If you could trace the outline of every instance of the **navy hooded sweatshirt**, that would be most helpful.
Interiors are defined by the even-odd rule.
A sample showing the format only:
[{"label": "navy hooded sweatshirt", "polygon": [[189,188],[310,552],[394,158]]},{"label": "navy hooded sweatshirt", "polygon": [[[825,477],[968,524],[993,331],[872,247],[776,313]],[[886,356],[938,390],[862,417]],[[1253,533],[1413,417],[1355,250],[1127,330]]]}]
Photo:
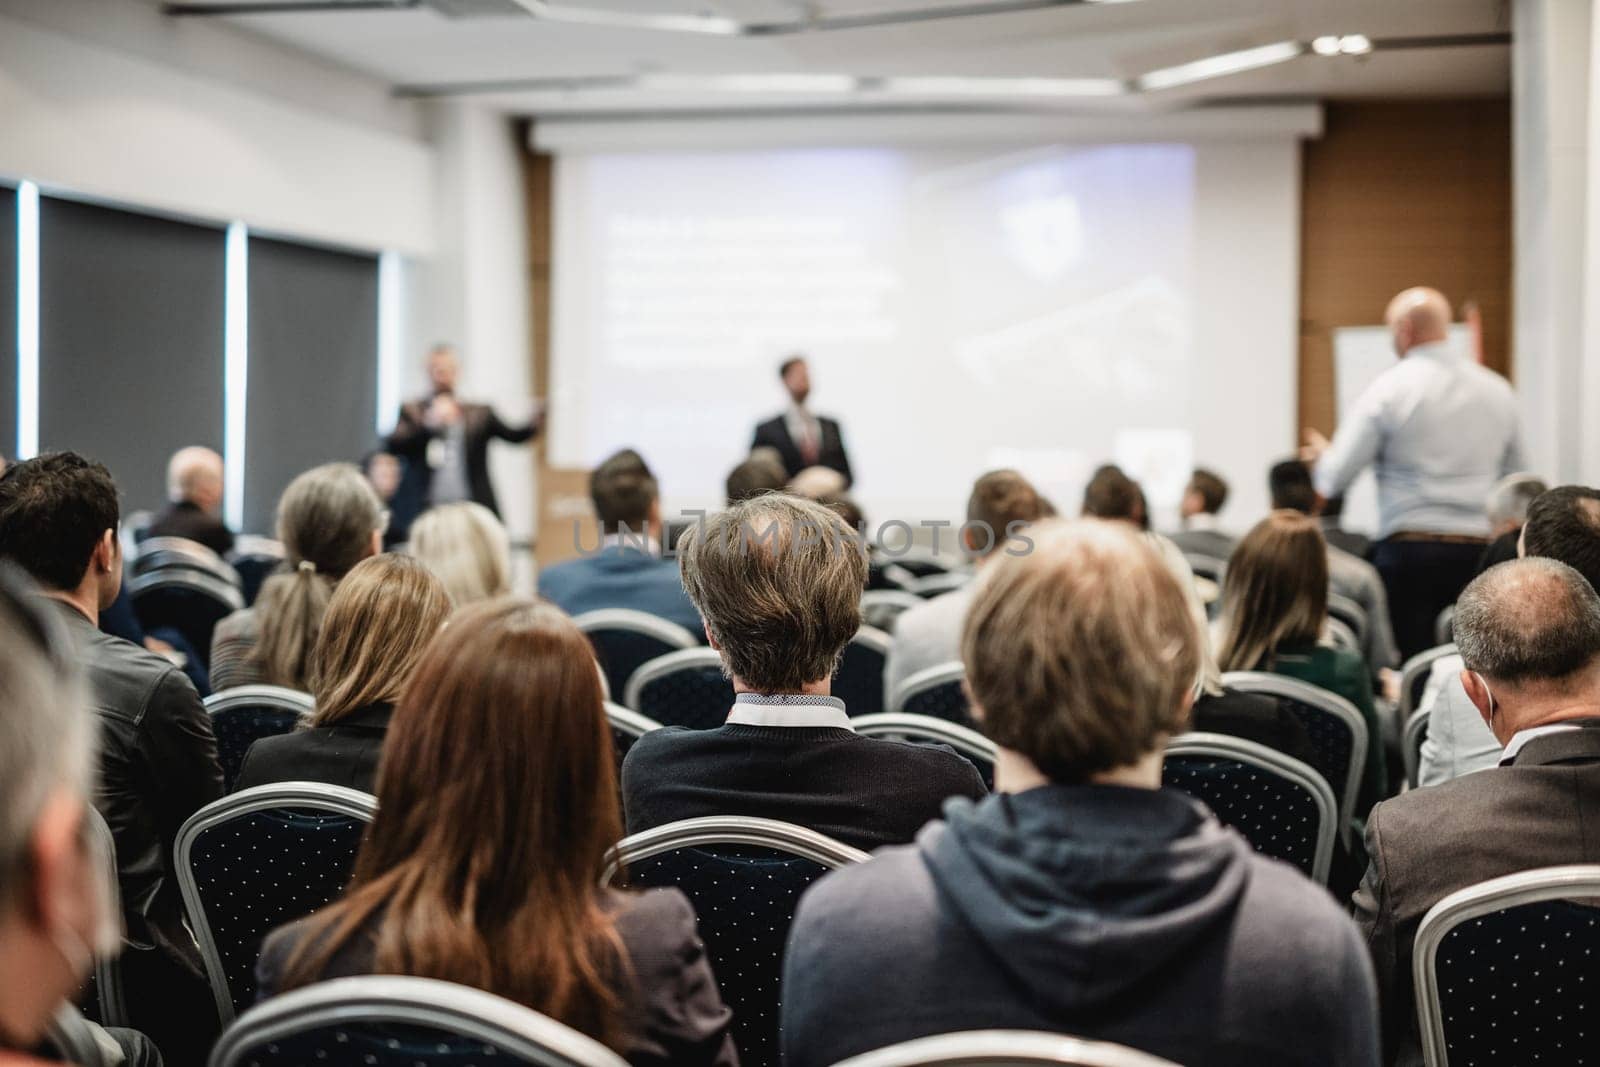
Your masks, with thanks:
[{"label": "navy hooded sweatshirt", "polygon": [[1050,1031],[1121,1043],[1191,1067],[1299,1065],[1370,1067],[1379,1061],[1374,978],[1357,930],[1327,892],[1287,865],[1260,856],[1197,802],[1176,791],[1094,785],[1050,786],[980,801],[956,800],[908,846],[881,850],[869,862],[829,874],[804,895],[791,932],[784,970],[782,1043],[787,1067],[822,1067],[886,1045],[935,1034],[987,1029]]}]

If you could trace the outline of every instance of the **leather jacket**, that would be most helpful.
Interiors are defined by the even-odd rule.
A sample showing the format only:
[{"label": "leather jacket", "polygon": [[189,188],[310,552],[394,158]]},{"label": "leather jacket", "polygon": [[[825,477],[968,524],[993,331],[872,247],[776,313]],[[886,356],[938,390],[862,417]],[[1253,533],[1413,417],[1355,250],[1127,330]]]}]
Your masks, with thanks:
[{"label": "leather jacket", "polygon": [[223,779],[209,717],[194,687],[179,668],[134,643],[103,633],[71,604],[53,600],[61,610],[89,683],[91,700],[100,725],[99,770],[94,803],[114,836],[127,940],[132,948],[155,948],[203,978],[199,949],[185,924],[180,892],[173,871],[173,845],[183,822],[198,809],[223,795]]}]

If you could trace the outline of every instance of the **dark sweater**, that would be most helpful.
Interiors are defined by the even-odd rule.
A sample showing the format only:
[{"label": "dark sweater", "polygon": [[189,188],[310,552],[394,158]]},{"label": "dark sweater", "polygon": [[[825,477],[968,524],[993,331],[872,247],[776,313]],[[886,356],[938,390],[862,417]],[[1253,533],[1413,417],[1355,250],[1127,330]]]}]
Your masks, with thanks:
[{"label": "dark sweater", "polygon": [[296,730],[288,734],[263,738],[253,743],[247,752],[234,786],[235,790],[272,783],[298,781],[327,783],[371,793],[375,792],[376,773],[393,706],[387,703],[377,703],[354,709],[333,723]]},{"label": "dark sweater", "polygon": [[1317,762],[1316,751],[1303,724],[1278,702],[1260,695],[1225,688],[1220,695],[1203,694],[1194,704],[1191,716],[1191,728],[1196,731],[1224,734],[1255,742],[1315,767]]},{"label": "dark sweater", "polygon": [[683,819],[719,815],[768,818],[801,825],[863,850],[909,842],[923,825],[938,816],[943,800],[953,796],[980,798],[987,792],[974,766],[947,748],[863,737],[835,727],[781,727],[730,724],[711,730],[668,728],[649,732],[634,743],[624,762],[621,779],[629,834]]}]

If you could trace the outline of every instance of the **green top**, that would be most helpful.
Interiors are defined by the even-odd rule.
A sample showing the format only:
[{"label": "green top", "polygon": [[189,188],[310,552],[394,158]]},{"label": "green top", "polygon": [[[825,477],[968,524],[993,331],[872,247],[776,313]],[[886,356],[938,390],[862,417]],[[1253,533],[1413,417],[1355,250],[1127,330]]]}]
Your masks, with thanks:
[{"label": "green top", "polygon": [[1385,756],[1369,671],[1361,656],[1354,651],[1318,645],[1281,648],[1266,668],[1275,673],[1298,679],[1341,696],[1354,705],[1367,725],[1367,749],[1364,768],[1353,813],[1356,820],[1364,822],[1367,813],[1383,796],[1387,781]]}]

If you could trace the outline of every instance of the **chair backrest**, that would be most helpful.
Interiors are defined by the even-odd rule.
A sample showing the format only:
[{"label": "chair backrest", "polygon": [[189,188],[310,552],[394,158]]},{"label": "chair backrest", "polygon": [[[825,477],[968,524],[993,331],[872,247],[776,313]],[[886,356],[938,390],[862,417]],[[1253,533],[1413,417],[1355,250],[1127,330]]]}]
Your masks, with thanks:
[{"label": "chair backrest", "polygon": [[1205,802],[1223,823],[1236,829],[1258,852],[1293,864],[1316,882],[1327,884],[1339,813],[1331,787],[1312,767],[1266,746],[1237,737],[1211,733],[1189,733],[1172,738],[1167,745],[1163,766],[1163,783]]},{"label": "chair backrest", "polygon": [[667,824],[630,837],[615,846],[603,880],[610,883],[624,870],[627,884],[636,887],[673,886],[684,892],[695,908],[699,933],[705,944],[723,1001],[733,1010],[733,1033],[744,1067],[776,1067],[779,1061],[780,980],[787,936],[800,895],[814,881],[830,870],[867,859],[865,853],[808,829],[767,819],[711,816]]},{"label": "chair backrest", "polygon": [[1042,1032],[990,1030],[942,1034],[903,1042],[841,1061],[836,1067],[1041,1067],[1046,1064],[1061,1067],[1178,1067],[1170,1061],[1119,1045]]},{"label": "chair backrest", "polygon": [[1312,766],[1331,786],[1338,804],[1340,837],[1347,838],[1362,775],[1369,741],[1366,724],[1353,704],[1336,694],[1299,680],[1267,672],[1229,672],[1221,680],[1226,687],[1273,697],[1305,727],[1316,756]]},{"label": "chair backrest", "polygon": [[[92,985],[100,1023],[105,1026],[129,1026],[130,1022],[125,999],[120,955],[111,958],[101,955],[96,957],[92,974]],[[119,870],[113,834],[98,810],[90,805],[86,814],[92,846],[100,851],[105,871],[112,872]],[[107,905],[113,915],[123,916],[119,882],[114,876],[105,879],[106,892],[110,895]]]},{"label": "chair backrest", "polygon": [[922,598],[913,593],[896,589],[881,589],[864,592],[861,599],[862,623],[892,634],[897,618],[906,611],[922,603]]},{"label": "chair backrest", "polygon": [[624,695],[623,704],[665,726],[684,726],[696,729],[708,729],[722,726],[734,702],[732,683],[724,676],[720,654],[708,648],[698,647],[669,653],[645,663],[634,672]]},{"label": "chair backrest", "polygon": [[877,714],[884,710],[885,696],[885,670],[891,639],[886,632],[863,625],[846,646],[832,681],[832,695],[842,700],[850,716]]},{"label": "chair backrest", "polygon": [[292,732],[304,718],[313,713],[314,701],[310,694],[289,688],[269,685],[246,685],[218,691],[205,699],[204,704],[209,714],[226,787],[231,790],[251,744],[262,738]]},{"label": "chair backrest", "polygon": [[851,724],[857,735],[888,738],[919,743],[933,743],[947,745],[974,765],[987,786],[992,789],[998,747],[991,740],[974,730],[946,720],[926,716],[900,713],[884,713],[852,718]]},{"label": "chair backrest", "polygon": [[970,727],[974,724],[969,712],[969,704],[962,686],[965,666],[959,661],[953,661],[914,673],[903,680],[890,698],[890,711],[933,717]]},{"label": "chair backrest", "polygon": [[129,597],[139,622],[147,631],[163,627],[171,627],[181,633],[208,669],[213,632],[218,622],[246,605],[237,586],[221,578],[203,571],[168,567],[135,576],[128,584]]},{"label": "chair backrest", "polygon": [[883,556],[888,561],[885,570],[903,587],[908,586],[913,580],[947,572],[953,565],[951,560],[914,547],[908,547],[898,553],[884,552]]},{"label": "chair backrest", "polygon": [[226,1022],[255,999],[254,967],[265,935],[275,928],[313,913],[339,896],[347,885],[359,845],[376,812],[376,798],[354,790],[319,783],[291,782],[249,788],[206,805],[183,823],[175,843],[177,881],[202,954],[221,1021]]},{"label": "chair backrest", "polygon": [[1455,612],[1455,605],[1452,603],[1442,608],[1435,620],[1434,632],[1436,646],[1453,642],[1453,619]]},{"label": "chair backrest", "polygon": [[150,537],[138,543],[135,553],[129,561],[130,572],[135,575],[147,574],[164,569],[186,569],[209,574],[239,588],[240,577],[235,568],[210,548],[186,537]]},{"label": "chair backrest", "polygon": [[1352,651],[1359,655],[1363,654],[1360,638],[1343,620],[1331,614],[1325,619],[1324,634],[1327,643],[1336,648]]},{"label": "chair backrest", "polygon": [[1418,709],[1436,660],[1458,654],[1457,646],[1451,642],[1420,652],[1407,659],[1401,669],[1399,709],[1401,723],[1408,722],[1411,714]]},{"label": "chair backrest", "polygon": [[1455,1064],[1579,1063],[1587,1048],[1588,1007],[1597,992],[1588,983],[1600,945],[1600,865],[1542,868],[1500,877],[1450,894],[1428,911],[1418,928],[1412,960],[1417,1010],[1425,1060],[1429,1067]]},{"label": "chair backrest", "polygon": [[608,700],[605,704],[605,711],[611,730],[617,767],[619,775],[622,763],[633,743],[644,734],[661,727],[660,723],[646,716]]},{"label": "chair backrest", "polygon": [[287,555],[285,547],[280,541],[255,535],[241,535],[235,539],[235,547],[227,558],[240,577],[241,589],[247,604],[253,605],[263,584],[283,563]]},{"label": "chair backrest", "polygon": [[608,692],[625,695],[630,677],[643,664],[673,651],[698,647],[699,643],[695,635],[680,625],[647,613],[626,609],[602,609],[579,614],[573,621],[587,634],[606,677]]},{"label": "chair backrest", "polygon": [[1197,577],[1206,579],[1221,586],[1226,569],[1226,561],[1209,555],[1192,552],[1184,552],[1183,555],[1192,573]]},{"label": "chair backrest", "polygon": [[1421,754],[1423,745],[1426,740],[1430,709],[1418,709],[1411,713],[1405,720],[1402,732],[1402,755],[1407,783],[1412,789],[1419,786]]},{"label": "chair backrest", "polygon": [[221,1036],[210,1058],[211,1067],[300,1067],[313,1063],[348,1064],[360,1067],[461,1067],[481,1063],[525,1067],[626,1067],[626,1061],[592,1039],[532,1009],[484,991],[430,978],[385,975],[342,978],[303,987],[259,1004],[239,1017]]},{"label": "chair backrest", "polygon": [[1369,631],[1370,621],[1364,608],[1354,600],[1339,594],[1330,592],[1327,597],[1327,611],[1329,615],[1346,625],[1357,639],[1358,648],[1365,648]]},{"label": "chair backrest", "polygon": [[965,568],[933,573],[913,579],[905,585],[907,591],[923,599],[930,599],[963,587],[974,579],[974,572]]}]

